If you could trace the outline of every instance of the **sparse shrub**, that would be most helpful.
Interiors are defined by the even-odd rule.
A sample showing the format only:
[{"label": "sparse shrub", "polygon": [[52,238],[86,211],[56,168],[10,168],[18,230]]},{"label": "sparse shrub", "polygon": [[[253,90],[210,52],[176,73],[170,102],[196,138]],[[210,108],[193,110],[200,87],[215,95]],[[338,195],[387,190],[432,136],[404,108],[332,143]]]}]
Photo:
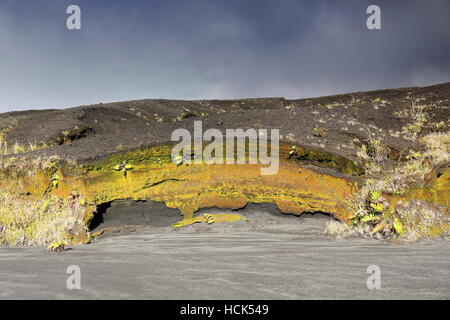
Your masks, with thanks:
[{"label": "sparse shrub", "polygon": [[159,116],[159,115],[155,113],[156,114],[153,114],[155,118],[155,119],[158,123],[162,123],[166,121],[165,117],[161,116]]},{"label": "sparse shrub", "polygon": [[318,127],[314,127],[312,130],[312,132],[313,136],[318,137],[326,137],[328,134],[328,130],[326,128]]},{"label": "sparse shrub", "polygon": [[337,221],[330,221],[326,223],[324,234],[327,235],[332,236],[336,238],[346,238],[351,236],[354,235],[355,231],[348,225],[344,223]]},{"label": "sparse shrub", "polygon": [[355,228],[359,230],[365,230],[365,234],[385,238],[395,234],[407,239],[436,236],[448,233],[448,228],[450,221],[444,219],[443,208],[428,203],[424,201],[413,200],[412,205],[396,206],[395,212],[389,205],[383,195],[390,194],[401,196],[406,194],[409,190],[427,186],[427,178],[436,166],[448,166],[449,162],[450,138],[450,133],[431,133],[420,140],[424,145],[424,149],[420,151],[411,151],[404,161],[395,163],[392,167],[384,166],[378,162],[377,155],[383,148],[372,154],[363,149],[358,155],[361,161],[368,163],[366,172],[367,176],[362,185],[359,186],[358,191],[349,198],[347,204],[350,211],[354,213],[353,223]]},{"label": "sparse shrub", "polygon": [[432,128],[438,131],[444,130],[446,127],[446,125],[444,121],[440,121],[442,122],[436,123],[434,124],[434,128]]},{"label": "sparse shrub", "polygon": [[38,171],[48,171],[55,172],[56,170],[57,162],[59,161],[59,157],[55,156],[51,156],[45,159],[39,158],[34,158],[24,157],[18,158],[9,156],[9,157],[0,158],[0,171],[9,171],[9,174],[13,176],[17,175],[18,173],[27,175],[29,176],[34,174]]},{"label": "sparse shrub", "polygon": [[59,184],[59,180],[61,179],[59,175],[55,173],[52,177],[51,179],[51,183],[54,188],[57,188]]},{"label": "sparse shrub", "polygon": [[431,133],[421,138],[421,142],[425,144],[426,148],[426,152],[422,155],[427,158],[432,159],[433,163],[435,166],[448,164],[450,161],[450,131],[444,133]]},{"label": "sparse shrub", "polygon": [[296,146],[291,146],[289,153],[289,157],[290,157],[298,155],[296,148]]},{"label": "sparse shrub", "polygon": [[133,169],[133,166],[124,162],[122,163],[117,165],[113,167],[113,170],[122,172],[125,177],[127,176],[127,172]]},{"label": "sparse shrub", "polygon": [[50,147],[49,146],[49,145],[44,143],[38,144],[34,142],[30,142],[28,143],[28,147],[17,142],[15,143],[11,146],[5,139],[3,132],[0,132],[0,155],[8,155],[19,154],[31,151],[34,151],[46,148]]},{"label": "sparse shrub", "polygon": [[29,148],[28,146],[29,151],[35,151],[40,149],[40,147],[34,142],[29,142]]},{"label": "sparse shrub", "polygon": [[388,148],[383,144],[381,140],[376,138],[372,136],[371,132],[369,130],[368,140],[363,143],[360,148],[357,152],[358,159],[362,166],[366,168],[366,173],[368,176],[379,175],[384,169],[384,163],[387,158]]},{"label": "sparse shrub", "polygon": [[27,151],[26,147],[17,143],[16,143],[10,147],[7,142],[1,139],[0,140],[0,155],[4,155],[17,154],[23,153]]},{"label": "sparse shrub", "polygon": [[68,249],[68,245],[67,241],[60,241],[52,243],[47,247],[47,251],[50,252],[60,252],[67,251]]},{"label": "sparse shrub", "polygon": [[68,199],[62,199],[54,195],[47,195],[41,198],[34,197],[23,192],[21,186],[8,184],[0,187],[0,245],[46,245],[50,243],[62,241],[70,241],[72,237],[87,231],[83,221],[86,206],[82,205],[79,197],[71,197]]},{"label": "sparse shrub", "polygon": [[335,101],[335,102],[323,104],[322,106],[322,104],[318,104],[318,107],[325,107],[329,109],[332,109],[334,107],[340,107],[346,105],[343,103],[339,102]]},{"label": "sparse shrub", "polygon": [[413,241],[423,238],[448,237],[450,229],[450,217],[444,213],[444,209],[439,206],[425,201],[417,200],[411,200],[413,201],[397,204],[397,213],[399,219],[395,218],[394,227],[397,233],[402,235],[405,239]]},{"label": "sparse shrub", "polygon": [[398,119],[402,119],[410,121],[407,125],[402,128],[403,132],[409,135],[414,138],[421,133],[425,126],[428,120],[429,116],[426,110],[429,106],[418,103],[423,100],[419,99],[412,99],[409,107],[400,111],[394,112],[394,116]]}]

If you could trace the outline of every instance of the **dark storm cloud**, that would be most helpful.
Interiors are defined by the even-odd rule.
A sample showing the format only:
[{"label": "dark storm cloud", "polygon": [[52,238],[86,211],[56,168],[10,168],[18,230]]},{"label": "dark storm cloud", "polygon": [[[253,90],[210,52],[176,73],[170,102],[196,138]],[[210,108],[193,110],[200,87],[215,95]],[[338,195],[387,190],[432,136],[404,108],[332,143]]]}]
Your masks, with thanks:
[{"label": "dark storm cloud", "polygon": [[[62,107],[99,102],[146,98],[232,98],[266,96],[305,97],[352,91],[437,83],[450,80],[450,2],[446,0],[424,1],[419,0],[397,1],[356,1],[234,0],[126,1],[98,0],[58,1],[54,0],[26,1],[0,0],[0,112],[21,108]],[[82,12],[82,31],[70,31],[65,28],[66,7],[74,3],[80,5]],[[379,4],[382,9],[382,30],[371,31],[366,28],[366,7],[371,4]]]}]

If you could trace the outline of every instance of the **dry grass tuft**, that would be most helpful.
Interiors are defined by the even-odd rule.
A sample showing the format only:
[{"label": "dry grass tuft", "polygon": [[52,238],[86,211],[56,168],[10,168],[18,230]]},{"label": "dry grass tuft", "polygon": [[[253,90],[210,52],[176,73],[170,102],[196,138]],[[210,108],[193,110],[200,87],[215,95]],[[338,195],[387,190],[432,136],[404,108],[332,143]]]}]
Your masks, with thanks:
[{"label": "dry grass tuft", "polygon": [[439,206],[431,203],[419,200],[413,200],[409,202],[397,204],[397,213],[399,217],[399,223],[403,229],[402,237],[407,240],[414,241],[424,237],[429,238],[446,238],[450,236],[450,216],[446,215]]},{"label": "dry grass tuft", "polygon": [[337,221],[328,221],[325,227],[324,234],[324,235],[328,235],[338,239],[350,237],[354,235],[354,229],[353,229],[348,225],[344,223]]},{"label": "dry grass tuft", "polygon": [[51,156],[45,159],[40,158],[36,158],[22,157],[18,158],[10,156],[11,157],[0,157],[0,170],[2,175],[6,172],[12,175],[24,173],[28,175],[32,175],[39,171],[55,170],[60,157],[55,156]]},{"label": "dry grass tuft", "polygon": [[450,131],[443,133],[432,133],[425,136],[420,140],[425,144],[426,148],[425,157],[431,157],[435,165],[448,165],[450,161]]},{"label": "dry grass tuft", "polygon": [[425,126],[428,120],[429,116],[427,112],[428,106],[419,103],[423,100],[419,98],[416,99],[412,99],[409,107],[401,111],[395,112],[394,115],[399,119],[409,120],[409,123],[403,128],[403,132],[411,138],[415,138],[421,133]]},{"label": "dry grass tuft", "polygon": [[443,133],[431,133],[420,139],[424,147],[423,151],[411,151],[406,157],[407,161],[400,161],[389,167],[385,165],[386,153],[381,141],[370,137],[371,145],[362,147],[357,156],[366,170],[366,178],[363,184],[359,186],[358,190],[348,201],[348,209],[354,213],[354,229],[364,230],[366,234],[385,238],[400,234],[403,238],[410,239],[424,237],[435,237],[448,234],[447,227],[450,223],[444,212],[445,208],[428,204],[424,201],[419,201],[414,200],[409,203],[401,204],[394,210],[383,196],[386,194],[404,196],[412,189],[427,187],[435,167],[449,167],[450,132]]},{"label": "dry grass tuft", "polygon": [[22,187],[9,185],[0,187],[0,245],[46,245],[50,243],[61,241],[69,241],[72,237],[76,236],[81,232],[87,231],[83,223],[83,219],[85,212],[85,207],[82,199],[74,195],[69,199],[62,199],[54,195],[48,195],[39,199],[21,192]]}]

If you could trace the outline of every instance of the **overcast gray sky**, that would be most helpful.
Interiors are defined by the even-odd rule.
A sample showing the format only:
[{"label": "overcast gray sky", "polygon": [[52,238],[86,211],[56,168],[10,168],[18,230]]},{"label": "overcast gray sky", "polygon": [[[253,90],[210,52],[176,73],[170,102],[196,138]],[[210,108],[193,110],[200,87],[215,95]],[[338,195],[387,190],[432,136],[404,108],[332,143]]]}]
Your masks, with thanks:
[{"label": "overcast gray sky", "polygon": [[[34,108],[57,108],[102,102],[149,98],[189,99],[283,96],[287,98],[300,98],[346,92],[429,84],[450,81],[450,0],[402,0],[390,1],[340,0],[305,1],[295,0],[174,0],[161,1],[77,0],[0,0],[0,112]],[[366,26],[366,8],[371,4],[380,5],[382,12],[382,30],[368,30]],[[81,6],[82,29],[69,31],[66,27],[66,9],[71,3]]]}]

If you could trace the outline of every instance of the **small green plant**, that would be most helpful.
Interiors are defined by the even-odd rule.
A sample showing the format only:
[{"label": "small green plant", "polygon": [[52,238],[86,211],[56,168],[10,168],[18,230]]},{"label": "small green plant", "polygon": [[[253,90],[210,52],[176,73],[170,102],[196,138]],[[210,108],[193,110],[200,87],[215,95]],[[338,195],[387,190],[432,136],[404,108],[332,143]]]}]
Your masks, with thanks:
[{"label": "small green plant", "polygon": [[166,120],[163,116],[159,116],[159,115],[155,113],[154,116],[155,116],[155,120],[159,123],[162,123],[166,121]]},{"label": "small green plant", "polygon": [[17,143],[16,142],[13,146],[13,153],[15,154],[24,153],[26,151],[25,147]]},{"label": "small green plant", "polygon": [[204,217],[207,224],[213,224],[215,222],[213,216],[209,214],[204,214]]},{"label": "small green plant", "polygon": [[383,212],[385,208],[383,204],[381,203],[370,203],[370,207],[377,213],[381,213]]},{"label": "small green plant", "polygon": [[328,134],[328,130],[326,128],[318,127],[314,127],[312,130],[312,132],[313,136],[318,137],[326,137]]},{"label": "small green plant", "polygon": [[113,167],[113,170],[117,171],[122,172],[125,177],[127,176],[127,172],[133,169],[132,165],[128,164],[125,162],[122,163],[117,165]]},{"label": "small green plant", "polygon": [[380,191],[374,190],[375,191],[371,191],[369,195],[370,195],[370,199],[373,203],[374,202],[378,201],[381,197],[382,195]]},{"label": "small green plant", "polygon": [[176,121],[182,121],[184,119],[191,118],[189,117],[194,117],[198,116],[197,114],[193,112],[188,109],[185,110],[185,111],[180,114],[180,115],[176,117]]},{"label": "small green plant", "polygon": [[51,179],[51,183],[52,185],[55,189],[58,188],[59,182],[61,178],[58,174],[54,174]]},{"label": "small green plant", "polygon": [[435,123],[434,128],[435,126],[435,129],[439,131],[445,128],[445,123],[446,122],[442,121],[438,123]]},{"label": "small green plant", "polygon": [[377,215],[373,214],[369,214],[369,215],[364,216],[358,221],[364,223],[365,223],[373,221],[379,221],[380,219],[381,218]]},{"label": "small green plant", "polygon": [[58,241],[52,243],[47,247],[47,251],[50,252],[60,252],[67,251],[68,249],[68,245],[67,241]]},{"label": "small green plant", "polygon": [[291,146],[289,153],[289,157],[290,157],[294,156],[298,154],[296,150],[296,146]]},{"label": "small green plant", "polygon": [[407,120],[410,122],[401,129],[406,134],[411,135],[409,136],[415,137],[421,133],[425,126],[429,118],[429,116],[427,112],[428,106],[419,103],[423,99],[412,99],[410,105],[405,109],[395,112],[394,111],[394,116],[399,119]]},{"label": "small green plant", "polygon": [[404,229],[402,225],[398,219],[396,218],[395,218],[393,223],[393,227],[396,233],[400,235],[404,233]]}]

